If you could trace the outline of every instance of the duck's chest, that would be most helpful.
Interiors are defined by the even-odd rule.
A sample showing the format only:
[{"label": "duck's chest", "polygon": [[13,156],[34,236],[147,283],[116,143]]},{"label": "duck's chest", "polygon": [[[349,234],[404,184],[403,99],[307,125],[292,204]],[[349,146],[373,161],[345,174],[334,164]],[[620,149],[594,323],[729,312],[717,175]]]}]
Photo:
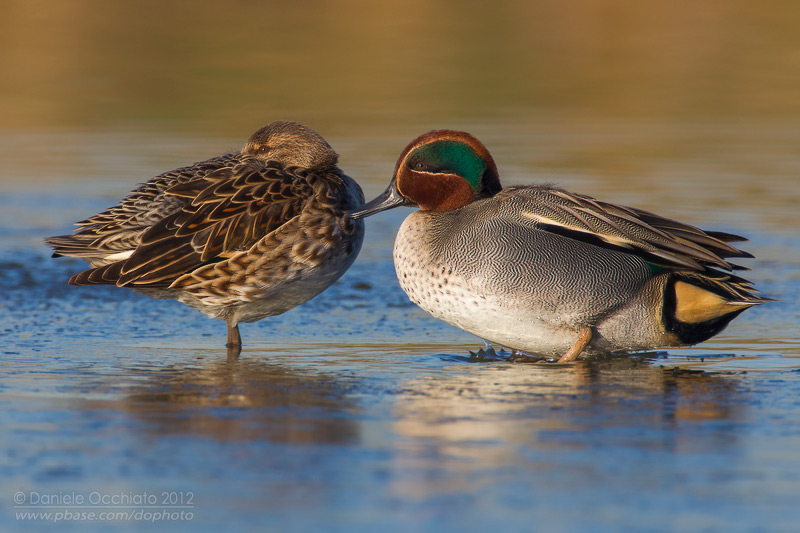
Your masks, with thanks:
[{"label": "duck's chest", "polygon": [[413,302],[434,315],[441,317],[465,309],[472,308],[477,304],[473,300],[477,297],[470,281],[456,265],[444,260],[441,252],[442,242],[436,240],[442,237],[431,231],[430,225],[422,213],[416,212],[409,216],[403,223],[398,232],[394,249],[394,261],[398,280],[402,288]]}]

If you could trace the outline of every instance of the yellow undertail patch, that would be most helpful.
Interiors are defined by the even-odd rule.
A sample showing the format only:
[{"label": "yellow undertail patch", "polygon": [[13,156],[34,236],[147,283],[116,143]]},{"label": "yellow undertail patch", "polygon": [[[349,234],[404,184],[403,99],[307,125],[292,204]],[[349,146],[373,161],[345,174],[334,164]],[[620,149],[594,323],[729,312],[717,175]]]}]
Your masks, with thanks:
[{"label": "yellow undertail patch", "polygon": [[679,321],[685,323],[701,323],[754,305],[753,303],[730,301],[712,292],[688,283],[677,281],[674,286],[676,299],[675,318]]}]

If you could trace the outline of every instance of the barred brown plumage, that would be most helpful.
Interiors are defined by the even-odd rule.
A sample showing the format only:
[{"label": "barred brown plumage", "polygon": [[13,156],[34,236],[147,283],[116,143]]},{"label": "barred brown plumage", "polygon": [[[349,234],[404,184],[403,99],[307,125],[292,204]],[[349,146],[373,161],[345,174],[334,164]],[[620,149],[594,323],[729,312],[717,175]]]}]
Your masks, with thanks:
[{"label": "barred brown plumage", "polygon": [[228,324],[229,354],[238,355],[241,343],[237,324],[279,314],[314,297],[341,276],[356,258],[364,236],[363,222],[355,223],[344,215],[364,202],[360,186],[337,167],[338,155],[315,130],[293,122],[276,121],[255,132],[239,152],[227,154],[159,175],[134,190],[117,205],[83,221],[73,234],[45,239],[54,250],[54,256],[84,257],[92,268],[74,275],[69,282],[74,285],[109,284],[128,287],[157,298],[174,298]]}]

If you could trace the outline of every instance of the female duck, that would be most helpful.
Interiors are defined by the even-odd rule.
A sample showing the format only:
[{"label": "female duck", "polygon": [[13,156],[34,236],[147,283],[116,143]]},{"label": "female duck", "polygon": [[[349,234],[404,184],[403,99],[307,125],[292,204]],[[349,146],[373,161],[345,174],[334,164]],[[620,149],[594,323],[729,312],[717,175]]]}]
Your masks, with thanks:
[{"label": "female duck", "polygon": [[107,284],[128,287],[153,297],[174,298],[228,324],[228,356],[238,356],[241,346],[238,324],[280,314],[316,296],[340,277],[356,259],[364,236],[363,222],[347,219],[346,213],[364,203],[360,186],[337,167],[338,155],[315,130],[294,122],[276,121],[255,132],[241,150],[158,175],[132,192],[117,205],[78,223],[76,233],[46,239],[58,256],[83,257],[92,268],[74,275],[69,282],[73,285]]},{"label": "female duck", "polygon": [[705,231],[638,209],[611,204],[546,185],[501,188],[496,164],[481,142],[465,132],[436,130],[416,138],[400,154],[391,183],[382,195],[350,214],[357,219],[398,206],[419,206],[403,223],[395,240],[394,259],[399,282],[412,301],[434,316],[485,339],[524,352],[559,357],[561,362],[572,361],[585,352],[615,352],[697,344],[717,334],[744,309],[765,301],[747,281],[731,273],[740,268],[727,262],[728,257],[753,257],[727,243],[746,239],[726,233]]}]

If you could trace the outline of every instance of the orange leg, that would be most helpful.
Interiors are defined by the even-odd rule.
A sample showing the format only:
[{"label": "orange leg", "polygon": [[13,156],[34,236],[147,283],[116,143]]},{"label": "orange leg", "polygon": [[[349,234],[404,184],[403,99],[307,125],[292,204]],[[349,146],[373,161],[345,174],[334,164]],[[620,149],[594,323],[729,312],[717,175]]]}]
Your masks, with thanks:
[{"label": "orange leg", "polygon": [[587,326],[580,330],[579,335],[577,340],[569,349],[558,361],[560,363],[571,362],[577,359],[578,357],[589,344],[591,342],[593,333],[591,327]]}]

